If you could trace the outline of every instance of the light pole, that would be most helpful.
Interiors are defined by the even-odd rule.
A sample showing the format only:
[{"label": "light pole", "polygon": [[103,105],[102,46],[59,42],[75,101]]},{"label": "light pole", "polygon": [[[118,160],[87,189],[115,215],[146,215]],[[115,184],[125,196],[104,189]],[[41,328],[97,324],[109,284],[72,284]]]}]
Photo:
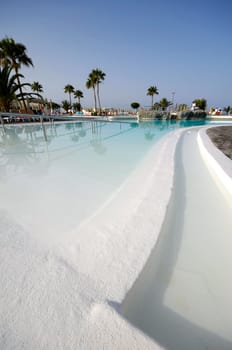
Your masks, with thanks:
[{"label": "light pole", "polygon": [[172,92],[172,111],[174,111],[174,100],[175,92]]}]

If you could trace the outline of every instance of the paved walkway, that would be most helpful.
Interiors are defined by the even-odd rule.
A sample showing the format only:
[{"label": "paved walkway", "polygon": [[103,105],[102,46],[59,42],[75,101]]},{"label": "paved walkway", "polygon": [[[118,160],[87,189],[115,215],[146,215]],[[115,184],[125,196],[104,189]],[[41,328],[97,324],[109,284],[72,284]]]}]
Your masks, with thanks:
[{"label": "paved walkway", "polygon": [[232,126],[222,126],[218,127],[214,127],[207,130],[207,134],[215,145],[228,157],[232,160]]}]

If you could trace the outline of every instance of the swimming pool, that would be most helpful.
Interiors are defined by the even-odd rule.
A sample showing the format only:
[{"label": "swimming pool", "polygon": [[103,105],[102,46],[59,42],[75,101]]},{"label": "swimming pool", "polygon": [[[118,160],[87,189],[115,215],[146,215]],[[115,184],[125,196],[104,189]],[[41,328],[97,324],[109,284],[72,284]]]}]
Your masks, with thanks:
[{"label": "swimming pool", "polygon": [[6,126],[0,137],[1,151],[0,191],[2,199],[0,208],[11,212],[17,221],[21,224],[32,234],[51,243],[56,241],[66,236],[68,232],[79,225],[103,205],[136,167],[155,142],[165,134],[177,128],[193,125],[204,124],[204,121],[183,122],[167,121],[159,121],[138,123],[132,121],[128,122],[74,122],[51,124],[44,124],[47,141],[45,143],[43,131],[39,124],[27,125]]},{"label": "swimming pool", "polygon": [[[184,148],[185,159],[174,163],[175,148],[180,155],[178,141],[183,132],[188,138],[189,132],[179,128],[190,123],[163,122],[131,123],[87,123],[45,124],[46,142],[40,125],[6,126],[6,135],[1,131],[1,168],[0,253],[1,257],[0,270],[1,279],[0,298],[0,347],[7,349],[17,348],[86,349],[106,348],[111,349],[160,349],[155,341],[174,349],[179,348],[172,340],[178,332],[179,321],[185,320],[186,334],[201,337],[208,334],[214,343],[226,346],[231,344],[223,341],[226,329],[219,330],[221,337],[214,335],[216,322],[210,323],[210,317],[204,314],[207,319],[205,332],[201,332],[202,321],[198,312],[192,314],[184,298],[195,297],[194,279],[184,273],[177,274],[177,281],[187,280],[186,287],[194,286],[183,293],[181,285],[172,282],[167,287],[162,285],[155,299],[164,311],[163,317],[171,315],[168,325],[169,334],[162,330],[163,321],[157,325],[162,329],[158,334],[129,318],[131,325],[122,318],[120,306],[128,303],[127,292],[134,311],[132,295],[139,273],[147,278],[152,294],[154,278],[142,270],[154,246],[166,237],[161,230],[172,188],[174,175],[174,190],[182,197],[173,208],[178,209],[179,219],[177,230],[181,225],[185,206],[186,184],[193,179],[193,184],[198,184],[198,167],[194,174],[195,158],[188,155],[188,151],[196,151],[195,145],[187,142]],[[176,233],[171,240],[164,240],[165,249],[160,249],[161,261],[168,268],[164,272],[165,279],[169,281],[180,242],[181,231]],[[180,264],[185,264],[185,256],[192,258],[199,253],[185,254],[185,248],[180,257]],[[143,302],[139,295],[138,304],[149,308],[150,298]],[[190,234],[185,243],[190,247],[195,240]],[[186,205],[187,215],[191,217],[192,209]],[[180,304],[174,299],[179,292],[181,296]],[[204,267],[199,258],[198,268]],[[133,325],[137,325],[144,333],[138,331]],[[198,308],[203,305],[194,300]],[[190,190],[195,193],[194,189],[190,182]],[[171,211],[172,216],[175,220],[175,211]],[[184,171],[190,171],[185,178]],[[172,207],[172,197],[168,208]],[[159,263],[154,269],[159,271]],[[201,288],[200,293],[207,297]],[[204,238],[208,241],[208,232]],[[202,179],[207,181],[207,175]]]}]

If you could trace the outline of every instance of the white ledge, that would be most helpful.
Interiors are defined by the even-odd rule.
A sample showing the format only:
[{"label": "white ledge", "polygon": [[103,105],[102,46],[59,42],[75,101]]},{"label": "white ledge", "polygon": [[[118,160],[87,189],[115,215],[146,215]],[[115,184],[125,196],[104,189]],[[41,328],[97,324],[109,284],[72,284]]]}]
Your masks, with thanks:
[{"label": "white ledge", "polygon": [[232,195],[232,162],[229,158],[225,156],[223,152],[218,149],[213,143],[205,131],[210,128],[208,126],[207,128],[203,128],[199,130],[198,135],[198,142],[201,153],[206,162],[206,163],[211,170],[217,177],[228,192]]}]

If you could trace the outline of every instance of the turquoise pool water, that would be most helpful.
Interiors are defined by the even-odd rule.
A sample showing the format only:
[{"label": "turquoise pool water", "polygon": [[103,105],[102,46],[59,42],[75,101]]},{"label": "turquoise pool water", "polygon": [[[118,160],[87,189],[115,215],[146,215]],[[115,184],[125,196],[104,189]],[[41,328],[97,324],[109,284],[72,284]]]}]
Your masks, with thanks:
[{"label": "turquoise pool water", "polygon": [[[54,242],[81,223],[96,211],[124,181],[137,166],[151,148],[153,144],[165,134],[177,128],[189,126],[203,125],[206,121],[187,121],[183,122],[169,121],[159,121],[138,123],[134,121],[126,122],[75,122],[51,124],[44,124],[44,133],[40,124],[24,125],[7,125],[4,132],[0,128],[0,183],[1,201],[0,208],[10,212],[16,221],[26,227],[29,232],[48,241]],[[43,139],[45,131],[47,142]]]}]

